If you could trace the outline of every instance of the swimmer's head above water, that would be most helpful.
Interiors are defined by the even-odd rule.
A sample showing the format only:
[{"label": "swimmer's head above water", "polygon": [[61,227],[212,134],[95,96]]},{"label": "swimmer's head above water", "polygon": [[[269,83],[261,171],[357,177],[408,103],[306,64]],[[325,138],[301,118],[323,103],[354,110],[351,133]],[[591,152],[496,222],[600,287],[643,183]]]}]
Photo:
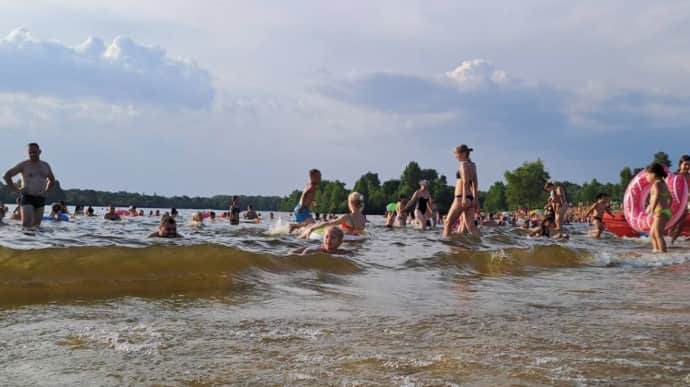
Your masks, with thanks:
[{"label": "swimmer's head above water", "polygon": [[357,209],[361,211],[364,209],[364,204],[365,200],[364,196],[360,193],[356,192],[353,192],[348,195],[348,207],[349,205],[351,212],[355,209]]},{"label": "swimmer's head above water", "polygon": [[322,244],[322,248],[325,252],[329,253],[333,253],[337,252],[338,248],[343,242],[344,234],[341,228],[337,227],[330,227],[325,230]]}]

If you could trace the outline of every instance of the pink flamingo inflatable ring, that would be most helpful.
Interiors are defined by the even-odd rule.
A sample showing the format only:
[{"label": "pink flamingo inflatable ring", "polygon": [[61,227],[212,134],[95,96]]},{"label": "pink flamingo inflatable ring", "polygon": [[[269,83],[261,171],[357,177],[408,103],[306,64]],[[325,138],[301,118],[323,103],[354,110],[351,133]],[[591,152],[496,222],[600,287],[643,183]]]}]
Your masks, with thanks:
[{"label": "pink flamingo inflatable ring", "polygon": [[[653,214],[646,212],[649,194],[652,186],[646,179],[647,172],[643,169],[633,178],[626,189],[624,197],[624,215],[627,222],[635,231],[645,233],[649,231],[653,221]],[[665,180],[672,199],[671,206],[672,217],[665,226],[665,232],[671,229],[682,219],[688,200],[688,186],[684,177],[670,172],[665,166],[664,168],[668,174]]]}]

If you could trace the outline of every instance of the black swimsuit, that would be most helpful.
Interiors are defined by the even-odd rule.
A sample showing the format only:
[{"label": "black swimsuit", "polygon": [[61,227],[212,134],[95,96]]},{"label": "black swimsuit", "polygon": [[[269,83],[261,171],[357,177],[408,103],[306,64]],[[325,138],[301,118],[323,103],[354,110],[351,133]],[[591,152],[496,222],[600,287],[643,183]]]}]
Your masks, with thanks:
[{"label": "black swimsuit", "polygon": [[20,196],[20,205],[22,206],[32,205],[35,208],[45,207],[45,198],[40,196],[30,195],[25,193],[21,193]]},{"label": "black swimsuit", "polygon": [[417,207],[422,213],[426,212],[428,204],[428,200],[430,199],[423,198],[419,198],[418,201],[418,207]]}]

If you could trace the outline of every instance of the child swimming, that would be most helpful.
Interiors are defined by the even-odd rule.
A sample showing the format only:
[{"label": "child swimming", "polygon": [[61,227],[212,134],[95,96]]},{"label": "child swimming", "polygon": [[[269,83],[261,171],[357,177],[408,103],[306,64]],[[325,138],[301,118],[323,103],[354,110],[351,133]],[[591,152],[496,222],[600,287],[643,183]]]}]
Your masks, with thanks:
[{"label": "child swimming", "polygon": [[321,182],[321,172],[317,169],[313,169],[309,171],[309,181],[305,187],[301,196],[299,203],[295,206],[293,214],[295,223],[290,223],[289,228],[290,232],[298,228],[304,227],[315,223],[315,222],[310,212],[309,207],[313,204],[316,193],[316,188]]},{"label": "child swimming", "polygon": [[551,230],[554,226],[554,217],[546,217],[542,220],[540,225],[529,233],[529,237],[535,237],[539,236],[548,238],[559,239],[569,239],[569,235],[561,232],[557,232],[556,234],[551,235]]},{"label": "child swimming", "polygon": [[610,209],[610,204],[606,193],[599,193],[596,197],[596,201],[585,214],[584,217],[586,218],[591,214],[593,218],[593,223],[596,229],[589,234],[595,238],[599,238],[604,230],[605,229],[604,225],[603,220],[604,213],[608,213],[609,215],[614,216]]},{"label": "child swimming", "polygon": [[650,229],[649,236],[652,241],[653,251],[657,253],[667,251],[663,233],[665,225],[672,217],[672,213],[670,209],[671,200],[671,196],[663,179],[668,176],[661,164],[655,162],[646,167],[647,177],[647,181],[652,184],[647,212],[653,214],[653,223]]},{"label": "child swimming", "polygon": [[338,227],[331,226],[327,228],[324,233],[322,244],[317,248],[309,248],[305,249],[300,253],[303,255],[317,254],[321,253],[330,254],[347,254],[347,251],[339,249],[343,241],[344,235],[343,231]]},{"label": "child swimming", "polygon": [[364,196],[357,192],[353,192],[348,195],[348,206],[350,210],[350,214],[345,214],[334,220],[308,226],[299,237],[301,239],[307,239],[311,233],[313,231],[317,228],[332,226],[339,226],[346,234],[353,235],[359,235],[359,233],[365,229],[366,223],[366,219],[362,213],[364,206]]}]

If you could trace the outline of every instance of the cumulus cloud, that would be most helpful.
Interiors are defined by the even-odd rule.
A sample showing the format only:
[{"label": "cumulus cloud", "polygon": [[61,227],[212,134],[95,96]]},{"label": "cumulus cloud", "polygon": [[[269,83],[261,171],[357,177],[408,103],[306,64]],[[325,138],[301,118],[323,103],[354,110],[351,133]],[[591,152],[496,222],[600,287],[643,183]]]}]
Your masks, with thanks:
[{"label": "cumulus cloud", "polygon": [[471,121],[481,121],[493,124],[530,129],[563,127],[567,122],[566,102],[568,95],[555,88],[544,85],[530,84],[510,76],[507,72],[495,68],[491,62],[478,59],[463,62],[456,68],[438,76],[424,77],[393,73],[375,73],[360,75],[322,87],[321,92],[327,96],[366,108],[389,112],[410,114],[447,113],[454,113]]},{"label": "cumulus cloud", "polygon": [[141,45],[127,37],[116,37],[108,46],[102,39],[91,37],[75,47],[69,47],[60,42],[35,39],[26,29],[16,29],[0,41],[0,92],[25,94],[66,99],[97,98],[109,103],[160,106],[168,108],[186,108],[197,109],[210,107],[214,98],[214,91],[209,73],[191,61],[168,57],[163,48]]}]

